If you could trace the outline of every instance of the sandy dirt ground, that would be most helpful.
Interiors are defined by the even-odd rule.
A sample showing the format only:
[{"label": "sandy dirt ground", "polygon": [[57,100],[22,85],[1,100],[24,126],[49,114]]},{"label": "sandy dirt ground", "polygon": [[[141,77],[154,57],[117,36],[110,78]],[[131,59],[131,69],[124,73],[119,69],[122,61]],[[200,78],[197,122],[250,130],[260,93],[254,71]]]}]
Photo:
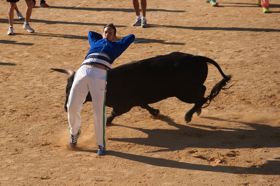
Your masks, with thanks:
[{"label": "sandy dirt ground", "polygon": [[[8,5],[5,0],[0,0],[0,157],[0,185],[163,185],[280,185],[280,49],[280,0],[271,0],[271,14],[263,14],[255,0],[222,0],[219,7],[212,7],[204,1],[187,0],[149,0],[147,16],[149,27],[144,29],[132,27],[135,16],[130,0],[78,0],[64,1],[47,0],[52,8],[34,8],[31,25],[37,31],[33,35],[22,30],[22,22],[17,20],[14,26],[17,36],[6,36],[8,26],[7,21]],[[226,73],[233,76],[231,88],[221,93],[211,105],[203,110],[200,116],[195,115],[190,123],[186,124],[183,116],[192,105],[183,103],[175,98],[170,98],[151,105],[161,110],[161,115],[156,118],[151,117],[147,111],[135,106],[131,111],[115,119],[112,126],[106,129],[108,155],[101,157],[97,157],[91,103],[85,104],[82,111],[82,135],[78,142],[79,151],[67,150],[68,132],[67,116],[63,109],[65,95],[64,90],[67,77],[62,74],[50,71],[50,68],[64,68],[74,70],[79,67],[88,49],[87,32],[91,30],[102,32],[103,25],[111,22],[116,23],[119,37],[133,32],[137,38],[124,54],[115,61],[114,66],[175,51],[207,56],[217,61]],[[210,65],[208,79],[206,84],[209,90],[221,77],[215,68]],[[17,4],[24,14],[26,5],[23,0]]]}]

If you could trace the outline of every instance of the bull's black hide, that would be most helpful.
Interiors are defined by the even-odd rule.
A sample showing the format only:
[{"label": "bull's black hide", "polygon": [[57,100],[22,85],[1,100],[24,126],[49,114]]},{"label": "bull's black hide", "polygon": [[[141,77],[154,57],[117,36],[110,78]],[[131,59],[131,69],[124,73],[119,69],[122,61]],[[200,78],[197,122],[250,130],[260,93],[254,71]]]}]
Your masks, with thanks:
[{"label": "bull's black hide", "polygon": [[[218,95],[220,91],[226,84],[230,80],[231,76],[225,75],[218,64],[210,58],[178,52],[174,52],[166,55],[162,55],[122,65],[108,71],[106,102],[107,106],[112,107],[112,115],[107,118],[107,123],[111,123],[114,118],[115,117],[127,112],[134,106],[140,106],[148,110],[153,115],[157,115],[160,111],[147,105],[171,97],[176,97],[182,101],[188,103],[194,103],[194,106],[186,113],[185,118],[186,122],[191,121],[192,116],[195,112],[200,113],[202,107],[205,103],[209,102]],[[206,89],[204,85],[208,72],[208,67],[207,63],[213,64],[219,71],[223,78],[223,79],[214,86],[209,96],[204,96]],[[69,77],[66,89],[66,94],[65,109],[67,110],[66,105],[75,73],[71,73]],[[61,72],[66,72],[64,69],[52,69]],[[88,95],[86,101],[91,101],[90,93]]]}]

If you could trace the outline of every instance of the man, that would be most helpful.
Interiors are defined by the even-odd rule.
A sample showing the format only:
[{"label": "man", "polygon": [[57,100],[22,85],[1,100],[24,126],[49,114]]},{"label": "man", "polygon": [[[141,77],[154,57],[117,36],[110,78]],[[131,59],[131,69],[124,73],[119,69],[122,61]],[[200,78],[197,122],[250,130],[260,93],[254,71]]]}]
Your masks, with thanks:
[{"label": "man", "polygon": [[258,5],[262,7],[263,13],[270,13],[269,6],[269,0],[258,0]]},{"label": "man", "polygon": [[84,101],[89,91],[92,98],[92,103],[94,114],[94,119],[96,140],[98,147],[97,155],[103,155],[106,153],[105,138],[105,128],[106,124],[105,109],[106,82],[107,78],[107,70],[111,68],[111,66],[115,59],[121,55],[136,38],[133,34],[128,35],[117,41],[116,33],[116,29],[113,24],[109,24],[104,27],[103,35],[91,31],[88,33],[88,37],[90,48],[82,64],[75,75],[72,87],[70,91],[69,97],[67,105],[68,111],[68,120],[70,132],[70,147],[73,148],[76,146],[78,138],[80,134],[80,124],[81,126],[80,112]]},{"label": "man", "polygon": [[132,0],[133,2],[134,9],[136,14],[136,20],[134,24],[132,25],[135,26],[141,26],[142,28],[146,28],[147,26],[146,13],[147,1],[145,0],[140,0],[141,2],[141,6],[142,16],[140,16],[140,10],[139,1],[137,0]]},{"label": "man", "polygon": [[[9,24],[9,26],[7,34],[9,35],[13,35],[15,34],[13,26],[14,12],[17,8],[17,7],[16,3],[20,0],[7,0],[10,4],[8,16]],[[31,28],[30,24],[29,26],[29,22],[31,17],[33,4],[32,0],[25,0],[27,7],[25,20],[23,26],[23,27],[26,31],[30,33],[34,33],[35,32],[33,28]],[[23,18],[23,17],[21,14],[20,16]],[[18,15],[18,12],[17,13]]]},{"label": "man", "polygon": [[[45,8],[49,8],[49,6],[46,2],[45,0],[40,0],[40,7]],[[35,8],[36,2],[36,0],[33,0],[34,5],[33,8]]]},{"label": "man", "polygon": [[217,7],[218,6],[218,2],[215,0],[208,0],[206,1],[212,5],[210,6]]}]

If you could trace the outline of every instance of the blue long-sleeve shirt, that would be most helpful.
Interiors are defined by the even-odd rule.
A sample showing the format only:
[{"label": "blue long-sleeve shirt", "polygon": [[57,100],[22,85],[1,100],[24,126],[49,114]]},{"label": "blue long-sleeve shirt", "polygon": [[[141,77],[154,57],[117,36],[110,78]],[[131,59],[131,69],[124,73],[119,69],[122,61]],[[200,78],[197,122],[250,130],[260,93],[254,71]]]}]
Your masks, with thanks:
[{"label": "blue long-sleeve shirt", "polygon": [[130,34],[115,42],[112,42],[108,40],[105,38],[103,38],[101,34],[91,31],[88,34],[88,39],[90,46],[90,48],[86,56],[86,57],[96,53],[99,54],[104,54],[108,56],[109,57],[109,61],[107,60],[110,64],[112,64],[114,60],[122,54],[135,39],[135,36],[132,34]]}]

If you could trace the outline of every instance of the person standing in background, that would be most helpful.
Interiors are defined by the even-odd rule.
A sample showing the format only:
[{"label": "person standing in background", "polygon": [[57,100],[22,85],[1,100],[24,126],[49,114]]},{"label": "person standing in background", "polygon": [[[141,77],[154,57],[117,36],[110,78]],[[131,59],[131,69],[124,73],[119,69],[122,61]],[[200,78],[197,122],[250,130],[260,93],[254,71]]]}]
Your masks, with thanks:
[{"label": "person standing in background", "polygon": [[23,15],[22,15],[17,6],[16,4],[15,8],[16,14],[19,20],[23,21],[24,19]]},{"label": "person standing in background", "polygon": [[141,26],[142,28],[146,28],[147,26],[146,14],[147,2],[146,0],[140,0],[141,4],[141,8],[142,16],[140,14],[140,8],[139,1],[137,0],[131,0],[133,1],[133,5],[136,15],[136,20],[134,24],[132,25],[135,26]]},{"label": "person standing in background", "polygon": [[[46,2],[45,0],[40,0],[40,7],[45,8],[49,8],[49,6]],[[33,4],[33,8],[35,8],[36,2],[36,0],[33,0],[34,6]]]},{"label": "person standing in background", "polygon": [[[13,35],[15,34],[14,31],[13,23],[14,15],[14,10],[18,9],[16,3],[20,0],[7,0],[10,4],[8,16],[9,24],[9,26],[7,34],[9,35]],[[24,22],[23,27],[26,31],[30,33],[34,33],[35,32],[33,28],[29,25],[30,19],[32,13],[33,1],[31,0],[25,0],[27,7],[26,13],[26,17]]]},{"label": "person standing in background", "polygon": [[218,6],[218,4],[217,0],[207,0],[208,4],[209,2],[211,6],[216,7]]},{"label": "person standing in background", "polygon": [[269,8],[269,0],[258,0],[258,5],[262,7],[263,13],[270,13]]}]

